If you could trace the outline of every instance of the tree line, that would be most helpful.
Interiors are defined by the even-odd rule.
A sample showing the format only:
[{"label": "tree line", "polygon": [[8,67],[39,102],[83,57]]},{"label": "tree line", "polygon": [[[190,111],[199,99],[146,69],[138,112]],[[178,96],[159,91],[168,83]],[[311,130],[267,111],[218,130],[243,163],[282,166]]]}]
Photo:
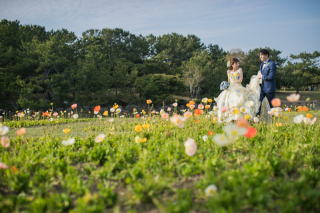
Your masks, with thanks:
[{"label": "tree line", "polygon": [[[194,35],[185,36],[175,33],[157,36],[151,34],[146,36],[136,35],[118,28],[112,29],[105,28],[101,30],[91,29],[82,33],[82,37],[78,37],[66,29],[46,31],[45,27],[34,25],[21,25],[19,21],[11,21],[4,19],[0,23],[0,88],[1,94],[0,107],[6,107],[14,102],[19,106],[25,108],[33,108],[46,107],[53,102],[58,106],[67,103],[77,103],[83,105],[107,105],[115,102],[122,103],[135,103],[150,99],[157,103],[172,101],[172,95],[187,95],[191,98],[199,98],[200,96],[215,97],[220,93],[219,86],[222,81],[227,79],[227,61],[232,57],[239,57],[244,74],[243,86],[248,83],[252,75],[256,74],[260,67],[259,48],[246,52],[236,49],[227,52],[217,45],[206,45],[202,43],[200,38]],[[278,69],[276,79],[277,86],[293,87],[298,90],[307,85],[318,85],[320,81],[320,71],[317,59],[320,55],[318,51],[296,55],[291,55],[289,59],[280,57],[281,51],[268,48],[270,52],[270,59],[276,62]]]}]

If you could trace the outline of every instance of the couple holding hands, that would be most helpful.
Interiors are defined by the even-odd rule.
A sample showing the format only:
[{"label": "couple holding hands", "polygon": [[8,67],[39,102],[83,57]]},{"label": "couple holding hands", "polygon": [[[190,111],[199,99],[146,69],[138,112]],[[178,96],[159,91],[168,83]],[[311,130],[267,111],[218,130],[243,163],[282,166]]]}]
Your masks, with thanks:
[{"label": "couple holding hands", "polygon": [[[241,84],[243,77],[242,69],[238,66],[240,65],[238,58],[232,58],[227,73],[228,77],[228,81],[230,84],[229,88],[220,93],[219,97],[214,99],[220,109],[227,106],[229,110],[224,112],[220,110],[218,112],[218,122],[229,122],[233,120],[237,120],[240,116],[248,115],[252,118],[257,116],[268,121],[269,118],[268,111],[273,107],[271,102],[275,97],[276,86],[275,82],[276,64],[269,59],[269,51],[266,49],[261,49],[259,53],[261,61],[260,70],[257,75],[252,76],[249,84],[244,87]],[[234,113],[236,109],[240,110],[240,113]]]}]

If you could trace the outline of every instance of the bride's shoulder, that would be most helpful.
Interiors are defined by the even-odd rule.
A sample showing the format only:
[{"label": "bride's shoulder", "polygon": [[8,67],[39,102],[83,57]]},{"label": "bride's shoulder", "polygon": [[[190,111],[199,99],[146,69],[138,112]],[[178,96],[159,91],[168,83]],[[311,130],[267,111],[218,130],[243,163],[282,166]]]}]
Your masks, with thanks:
[{"label": "bride's shoulder", "polygon": [[231,70],[227,70],[227,74],[230,74]]}]

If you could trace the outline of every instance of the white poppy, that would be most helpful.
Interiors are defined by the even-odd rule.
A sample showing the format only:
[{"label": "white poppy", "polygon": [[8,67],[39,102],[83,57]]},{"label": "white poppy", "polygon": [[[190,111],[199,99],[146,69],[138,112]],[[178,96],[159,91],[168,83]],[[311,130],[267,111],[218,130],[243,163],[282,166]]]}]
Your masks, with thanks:
[{"label": "white poppy", "polygon": [[213,136],[213,140],[217,145],[221,146],[225,146],[232,142],[233,141],[228,138],[228,136],[227,138],[225,134],[215,134],[217,135]]},{"label": "white poppy", "polygon": [[75,142],[75,138],[71,138],[67,140],[65,141],[66,140],[62,140],[62,145],[66,146],[71,145],[73,145]]},{"label": "white poppy", "polygon": [[9,130],[8,126],[4,126],[0,127],[0,135],[4,135],[8,133],[9,131]]},{"label": "white poppy", "polygon": [[99,143],[100,142],[104,140],[105,136],[104,134],[100,134],[95,138],[95,142]]},{"label": "white poppy", "polygon": [[216,186],[212,184],[213,185],[209,185],[205,190],[206,197],[207,196],[213,196],[217,191],[217,187]]},{"label": "white poppy", "polygon": [[185,151],[188,156],[192,156],[195,155],[197,148],[197,146],[194,140],[190,138],[188,138],[188,140],[184,143],[185,149]]},{"label": "white poppy", "polygon": [[205,142],[208,140],[208,136],[206,135],[205,135],[202,137]]},{"label": "white poppy", "polygon": [[245,128],[241,127],[239,127],[235,124],[229,124],[231,125],[224,126],[223,129],[230,138],[236,138],[240,136],[242,136],[248,131]]},{"label": "white poppy", "polygon": [[296,123],[301,123],[303,120],[304,116],[301,114],[299,115],[294,117],[293,122]]}]

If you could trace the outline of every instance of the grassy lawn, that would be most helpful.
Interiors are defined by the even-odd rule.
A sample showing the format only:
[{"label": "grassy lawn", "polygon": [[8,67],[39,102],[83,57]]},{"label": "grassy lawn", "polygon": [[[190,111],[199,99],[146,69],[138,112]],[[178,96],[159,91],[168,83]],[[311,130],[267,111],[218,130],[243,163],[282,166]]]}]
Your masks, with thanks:
[{"label": "grassy lawn", "polygon": [[[151,119],[131,118],[115,119],[111,122],[107,119],[95,119],[85,122],[58,124],[47,124],[43,126],[28,126],[25,136],[15,136],[16,128],[11,128],[7,135],[10,139],[10,145],[7,149],[0,145],[0,161],[7,165],[9,169],[0,169],[0,212],[153,212],[320,212],[320,141],[319,137],[320,129],[319,120],[313,125],[292,123],[293,117],[302,113],[292,112],[284,112],[282,117],[274,120],[283,124],[280,128],[274,124],[257,123],[249,122],[258,132],[252,139],[241,135],[232,143],[223,147],[217,145],[212,138],[217,134],[223,133],[224,124],[215,124],[211,117],[207,118],[203,115],[187,119],[182,129],[157,116]],[[197,146],[196,154],[188,157],[183,143],[189,138],[193,138]],[[207,196],[205,191],[208,186],[213,184],[218,188],[212,196]],[[64,147],[61,142],[69,138],[75,138],[75,144]],[[137,132],[134,126],[149,123],[150,127]],[[106,136],[100,143],[95,142],[96,137],[102,133]],[[135,143],[135,136],[147,139],[144,143]],[[315,117],[320,117],[320,112],[309,112]],[[70,129],[70,133],[64,134],[63,129]],[[208,140],[203,139],[204,134],[208,136]],[[214,135],[207,135],[210,130]]]}]

